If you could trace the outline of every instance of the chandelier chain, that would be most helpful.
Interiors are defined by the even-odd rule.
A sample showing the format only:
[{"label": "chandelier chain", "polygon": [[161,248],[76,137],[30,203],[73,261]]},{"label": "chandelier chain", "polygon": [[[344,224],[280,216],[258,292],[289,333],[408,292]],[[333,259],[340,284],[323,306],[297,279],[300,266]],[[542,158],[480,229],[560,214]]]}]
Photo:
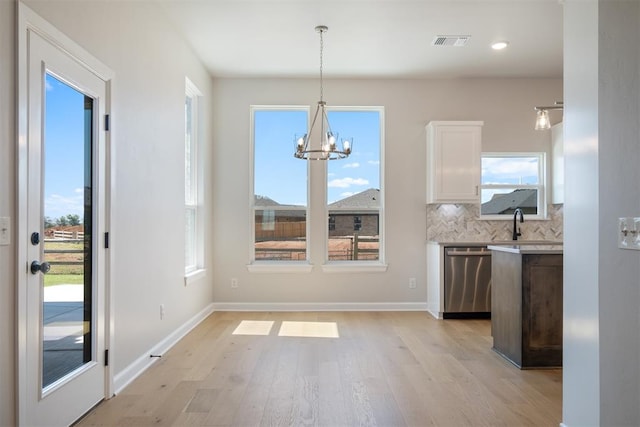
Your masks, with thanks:
[{"label": "chandelier chain", "polygon": [[324,30],[322,29],[319,31],[320,35],[320,100],[322,103],[323,99],[323,36]]}]

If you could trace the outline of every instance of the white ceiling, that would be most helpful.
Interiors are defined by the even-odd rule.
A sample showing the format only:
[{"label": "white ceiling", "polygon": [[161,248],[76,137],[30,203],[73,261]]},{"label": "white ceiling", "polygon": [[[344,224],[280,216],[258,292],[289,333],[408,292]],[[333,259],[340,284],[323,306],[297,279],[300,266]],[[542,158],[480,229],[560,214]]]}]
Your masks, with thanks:
[{"label": "white ceiling", "polygon": [[[329,30],[324,36],[324,75],[328,77],[381,78],[542,77],[558,78],[562,76],[562,0],[228,0],[158,0],[168,17],[185,36],[212,75],[230,77],[317,77],[319,70],[319,34],[313,29],[318,25],[327,25]],[[436,35],[471,35],[465,47],[432,46],[431,42]],[[492,51],[490,43],[507,39],[511,44],[504,51]]]}]

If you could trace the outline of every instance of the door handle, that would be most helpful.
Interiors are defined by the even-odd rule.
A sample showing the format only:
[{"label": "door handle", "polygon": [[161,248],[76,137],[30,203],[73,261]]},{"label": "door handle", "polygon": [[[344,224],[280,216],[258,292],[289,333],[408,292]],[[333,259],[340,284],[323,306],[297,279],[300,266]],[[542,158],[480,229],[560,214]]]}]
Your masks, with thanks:
[{"label": "door handle", "polygon": [[49,273],[48,272],[50,271],[51,267],[50,263],[46,262],[39,263],[38,261],[33,261],[30,266],[30,270],[32,274],[36,275],[39,271],[43,274]]}]

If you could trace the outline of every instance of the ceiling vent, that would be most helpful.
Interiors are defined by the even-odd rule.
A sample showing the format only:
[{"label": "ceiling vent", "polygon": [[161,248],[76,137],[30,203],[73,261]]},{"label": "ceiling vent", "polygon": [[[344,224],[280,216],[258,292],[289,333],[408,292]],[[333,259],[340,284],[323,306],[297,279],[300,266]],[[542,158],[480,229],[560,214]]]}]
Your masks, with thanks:
[{"label": "ceiling vent", "polygon": [[467,35],[437,35],[433,40],[431,44],[433,46],[448,46],[461,47],[466,45],[471,36]]}]

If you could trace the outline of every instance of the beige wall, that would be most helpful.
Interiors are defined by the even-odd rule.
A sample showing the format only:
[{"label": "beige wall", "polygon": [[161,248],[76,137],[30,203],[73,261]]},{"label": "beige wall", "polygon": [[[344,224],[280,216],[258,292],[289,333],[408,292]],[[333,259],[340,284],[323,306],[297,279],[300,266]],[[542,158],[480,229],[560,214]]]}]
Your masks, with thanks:
[{"label": "beige wall", "polygon": [[[212,222],[217,237],[211,243],[215,258],[214,279],[215,301],[223,306],[241,307],[256,302],[258,307],[268,307],[282,303],[322,304],[329,307],[338,303],[391,303],[426,304],[426,218],[425,125],[431,120],[484,120],[483,135],[483,151],[550,151],[550,133],[533,131],[535,115],[532,107],[562,99],[562,79],[364,80],[326,80],[324,95],[329,105],[344,106],[385,106],[386,162],[385,175],[386,201],[385,220],[387,273],[323,273],[320,267],[324,258],[322,242],[311,241],[312,272],[303,274],[249,273],[246,266],[249,260],[251,237],[251,213],[249,209],[249,106],[253,104],[314,105],[318,98],[317,79],[214,79],[214,90],[216,94],[213,115],[216,141],[225,141],[215,145],[212,165],[215,200]],[[312,235],[321,236],[325,222],[312,223]],[[417,289],[409,289],[409,277],[417,278]],[[239,287],[233,290],[230,285],[231,278],[239,278]],[[322,174],[315,170],[311,173],[311,180],[322,179]],[[312,217],[323,218],[323,211],[311,211]]]},{"label": "beige wall", "polygon": [[0,1],[0,216],[12,217],[12,241],[10,246],[0,246],[0,344],[0,403],[0,426],[14,425],[15,389],[15,331],[16,327],[14,310],[15,302],[15,210],[15,89],[14,61],[15,53],[15,33],[14,29],[15,13],[15,5],[13,1]]},{"label": "beige wall", "polygon": [[[28,6],[96,57],[115,73],[112,92],[112,122],[114,149],[112,240],[113,267],[112,288],[115,316],[113,320],[115,339],[111,344],[112,366],[116,376],[139,358],[148,358],[149,349],[164,339],[212,302],[210,250],[205,261],[210,275],[188,286],[184,285],[183,225],[184,177],[183,165],[185,76],[189,77],[205,95],[203,129],[205,163],[210,163],[211,131],[210,121],[211,79],[199,60],[154,5],[148,2],[78,1],[49,1],[26,1]],[[14,67],[15,1],[0,1],[0,215],[15,218],[15,140]],[[15,421],[15,312],[15,245],[8,247],[0,246],[0,349],[0,425],[13,425]],[[165,318],[160,321],[159,304],[165,304]],[[207,203],[211,203],[211,194],[205,189]]]},{"label": "beige wall", "polygon": [[640,160],[640,1],[602,0],[597,1],[569,0],[564,3],[564,60],[565,114],[564,139],[565,161],[564,289],[563,422],[565,426],[636,426],[640,424],[640,252],[617,249],[618,217],[640,216],[640,171],[637,166]]}]

